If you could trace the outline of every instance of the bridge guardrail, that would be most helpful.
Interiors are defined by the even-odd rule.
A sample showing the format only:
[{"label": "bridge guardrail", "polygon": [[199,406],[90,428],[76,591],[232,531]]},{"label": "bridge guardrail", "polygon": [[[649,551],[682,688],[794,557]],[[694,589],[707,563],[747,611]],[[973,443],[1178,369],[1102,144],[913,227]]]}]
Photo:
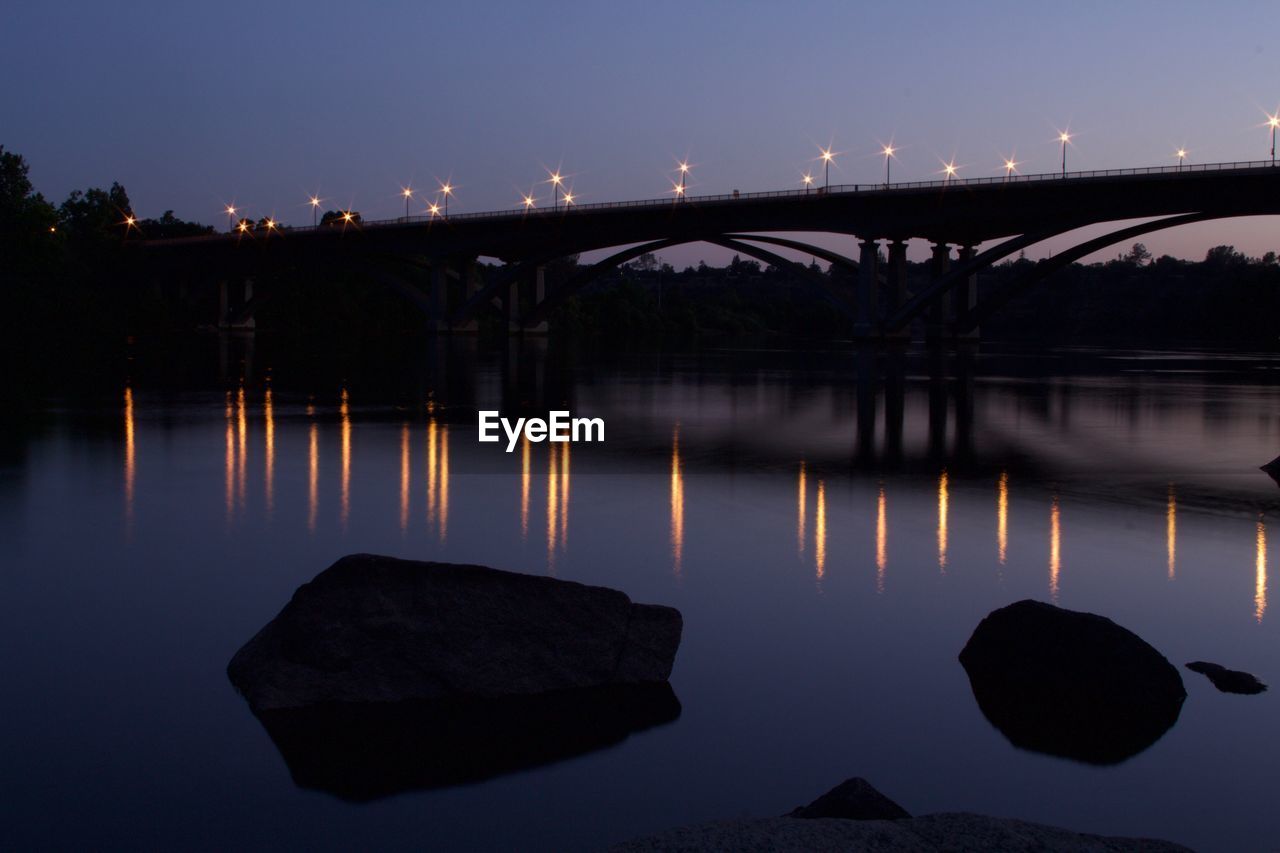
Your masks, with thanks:
[{"label": "bridge guardrail", "polygon": [[[668,208],[672,206],[779,198],[822,198],[828,196],[904,190],[930,189],[1001,184],[1018,184],[1129,176],[1278,168],[1276,161],[1262,160],[1066,172],[1060,172],[968,178],[953,178],[907,182],[844,184],[823,188],[700,195],[674,199],[670,197],[567,205],[556,207],[463,213],[446,216],[425,214],[378,220],[365,220],[357,225],[344,225],[340,222],[314,226],[283,226],[275,230],[281,233],[326,232],[347,227],[366,230],[408,225],[483,220],[508,220],[573,215],[581,212],[643,208]],[[176,238],[157,242],[173,243],[217,240],[242,237],[241,232],[230,231],[199,237]]]}]

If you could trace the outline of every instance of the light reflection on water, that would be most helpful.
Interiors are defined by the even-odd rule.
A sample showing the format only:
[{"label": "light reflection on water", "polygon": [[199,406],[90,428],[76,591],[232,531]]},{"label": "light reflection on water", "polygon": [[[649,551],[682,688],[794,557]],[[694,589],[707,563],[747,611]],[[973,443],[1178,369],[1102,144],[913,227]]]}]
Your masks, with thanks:
[{"label": "light reflection on water", "polygon": [[[236,731],[236,749],[184,741],[153,716],[129,737],[144,745],[155,730],[168,731],[198,791],[205,782],[242,813],[271,802],[258,824],[306,816],[322,825],[345,805],[296,794],[252,718],[222,680],[226,658],[286,601],[294,588],[342,553],[364,551],[494,565],[622,588],[636,600],[676,604],[686,616],[686,640],[672,680],[686,710],[679,721],[582,760],[456,791],[409,795],[379,806],[378,817],[342,810],[353,831],[386,842],[397,828],[436,832],[446,845],[521,846],[484,817],[499,808],[543,826],[547,849],[587,849],[672,822],[781,811],[854,774],[879,782],[914,811],[969,808],[1105,832],[1165,836],[1208,850],[1247,846],[1280,828],[1259,795],[1280,754],[1267,737],[1271,694],[1228,705],[1189,676],[1184,718],[1146,754],[1104,773],[1014,750],[978,715],[954,654],[988,610],[1026,596],[1102,613],[1137,631],[1177,663],[1203,656],[1277,678],[1280,643],[1267,612],[1267,518],[1275,509],[1275,486],[1254,468],[1280,448],[1280,402],[1267,384],[1144,374],[1038,379],[980,371],[968,383],[906,374],[859,401],[845,379],[763,367],[748,378],[696,365],[659,375],[635,366],[562,391],[576,413],[604,416],[610,433],[604,446],[521,443],[511,455],[474,441],[474,408],[491,408],[480,387],[464,405],[391,405],[355,385],[307,395],[233,376],[222,393],[173,399],[136,382],[112,390],[113,444],[78,462],[64,451],[80,426],[30,439],[29,461],[0,508],[18,562],[0,578],[0,639],[16,650],[0,675],[84,710],[82,726],[102,742],[136,711],[91,708],[97,681],[47,642],[53,631],[93,631],[96,670],[129,683],[128,709],[171,702],[213,731]],[[18,723],[4,742],[14,775],[56,790],[54,768],[76,766],[53,738],[28,748]],[[565,830],[597,794],[615,803],[623,790],[630,806],[588,838]],[[59,537],[53,519],[111,517],[111,530]],[[1188,779],[1209,778],[1221,754],[1239,756],[1229,781],[1202,785]],[[131,776],[127,757],[103,755],[104,785]],[[1206,801],[1223,820],[1206,827],[1181,816]],[[112,487],[102,495],[93,463],[106,454]],[[538,789],[545,819],[516,806]],[[185,690],[175,699],[158,686],[176,672]],[[88,778],[77,797],[111,799]],[[21,721],[34,712],[8,701],[6,717]],[[124,602],[78,626],[104,600]],[[353,843],[350,836],[312,839],[320,847]],[[183,803],[154,791],[179,820]],[[104,571],[76,573],[90,553]],[[1026,792],[1064,790],[1050,802]],[[85,485],[68,497],[60,482]]]}]

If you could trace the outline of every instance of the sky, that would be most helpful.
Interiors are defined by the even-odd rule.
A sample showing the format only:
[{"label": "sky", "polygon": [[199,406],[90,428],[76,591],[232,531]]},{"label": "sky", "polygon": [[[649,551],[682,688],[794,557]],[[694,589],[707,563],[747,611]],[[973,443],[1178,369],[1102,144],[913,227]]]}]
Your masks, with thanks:
[{"label": "sky", "polygon": [[[327,208],[353,207],[372,219],[403,215],[402,186],[417,191],[409,212],[422,213],[442,179],[457,185],[450,212],[514,209],[527,191],[548,202],[547,168],[562,168],[582,203],[669,195],[680,158],[693,164],[689,194],[797,188],[806,170],[822,179],[818,148],[835,147],[832,184],[883,181],[882,143],[898,146],[894,180],[933,179],[952,157],[962,178],[995,175],[1010,155],[1027,174],[1060,168],[1057,133],[1071,130],[1070,170],[1174,164],[1180,146],[1194,163],[1268,159],[1271,146],[1265,113],[1280,110],[1280,6],[1272,2],[879,3],[829,2],[410,2],[85,3],[10,4],[0,34],[0,144],[27,157],[35,186],[55,202],[77,188],[121,182],[144,218],[171,209],[180,217],[225,226],[224,206],[310,225],[309,194],[318,193]],[[1212,245],[1228,243],[1253,256],[1280,249],[1279,216],[1188,226],[1142,238],[1153,252],[1197,259]],[[664,253],[672,263],[723,262],[727,252],[693,245]],[[850,238],[831,237],[824,244],[853,252]]]}]

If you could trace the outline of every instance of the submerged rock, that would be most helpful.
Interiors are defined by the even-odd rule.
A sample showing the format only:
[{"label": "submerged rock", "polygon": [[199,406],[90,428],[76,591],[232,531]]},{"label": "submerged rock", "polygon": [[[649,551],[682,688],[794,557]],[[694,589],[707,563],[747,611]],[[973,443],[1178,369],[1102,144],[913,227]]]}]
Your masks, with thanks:
[{"label": "submerged rock", "polygon": [[1187,847],[1155,839],[1096,836],[1029,822],[965,813],[943,813],[892,821],[828,819],[796,820],[788,817],[731,820],[674,829],[613,846],[612,853],[688,853],[762,851],[773,853],[810,853],[814,851],[875,851],[879,853],[958,853],[962,851],[1001,851],[1005,853],[1121,853],[1191,853]]},{"label": "submerged rock", "polygon": [[1266,690],[1267,686],[1250,673],[1228,669],[1218,664],[1201,661],[1195,661],[1185,664],[1187,669],[1207,676],[1213,685],[1222,692],[1251,695],[1260,693]]},{"label": "submerged rock", "polygon": [[323,791],[348,801],[363,802],[407,791],[471,783],[563,760],[620,743],[633,733],[676,720],[682,708],[668,683],[573,689],[536,695],[493,699],[465,699],[329,705],[267,711],[258,715],[299,787]]},{"label": "submerged rock", "polygon": [[283,610],[237,652],[228,665],[228,677],[257,713],[327,704],[390,703],[410,700],[491,699],[615,685],[663,683],[669,677],[682,632],[682,617],[673,607],[633,604],[624,593],[606,588],[467,565],[408,561],[369,555],[352,555],[341,559],[298,589]]},{"label": "submerged rock", "polygon": [[787,817],[807,819],[838,818],[856,820],[897,820],[911,817],[907,811],[873,787],[864,778],[856,777],[845,781],[806,806],[795,808]]},{"label": "submerged rock", "polygon": [[1156,650],[1132,632],[1103,617],[1064,609],[1027,599],[994,611],[981,621],[959,656],[982,713],[1017,747],[1095,764],[1117,764],[1149,747],[1176,722],[1186,693],[1177,669]]}]

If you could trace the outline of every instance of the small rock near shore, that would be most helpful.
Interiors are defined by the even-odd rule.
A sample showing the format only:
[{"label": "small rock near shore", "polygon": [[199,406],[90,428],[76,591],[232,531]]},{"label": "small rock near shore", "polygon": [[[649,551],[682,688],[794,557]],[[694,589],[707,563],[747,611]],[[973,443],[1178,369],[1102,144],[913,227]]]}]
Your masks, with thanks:
[{"label": "small rock near shore", "polygon": [[909,818],[911,814],[872,786],[863,778],[855,777],[847,780],[818,798],[806,806],[798,807],[789,813],[787,817],[804,819],[837,818],[856,820],[895,820]]},{"label": "small rock near shore", "polygon": [[1219,691],[1229,693],[1251,695],[1260,693],[1266,690],[1267,686],[1250,673],[1229,669],[1218,664],[1201,661],[1194,661],[1184,665],[1187,669],[1205,675]]}]

